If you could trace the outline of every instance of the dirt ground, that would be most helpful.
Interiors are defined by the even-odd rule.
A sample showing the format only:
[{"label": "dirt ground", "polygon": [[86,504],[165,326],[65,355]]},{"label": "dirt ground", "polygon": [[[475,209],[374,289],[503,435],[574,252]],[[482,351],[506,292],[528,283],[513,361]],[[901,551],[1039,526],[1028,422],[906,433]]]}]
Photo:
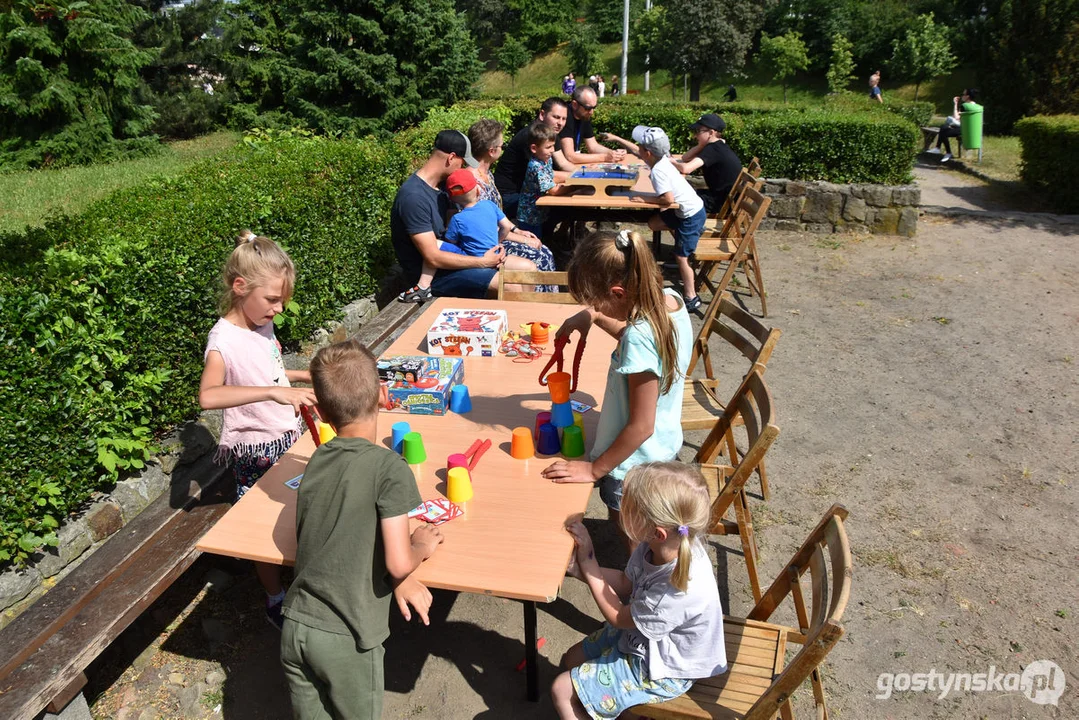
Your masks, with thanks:
[{"label": "dirt ground", "polygon": [[[1076,484],[1079,333],[1079,225],[1024,226],[1007,220],[953,220],[925,216],[914,239],[763,233],[758,241],[769,291],[769,322],[783,331],[766,376],[775,398],[781,434],[767,457],[773,499],[751,498],[767,584],[832,502],[845,504],[855,564],[852,597],[843,619],[847,634],[828,659],[823,678],[835,718],[1079,718],[1079,660],[1076,649],[1079,594]],[[95,718],[222,717],[238,720],[290,717],[287,693],[277,659],[277,633],[261,619],[260,592],[252,572],[235,563],[205,556],[90,669],[88,695]],[[549,718],[555,715],[546,694],[535,704],[525,701],[524,675],[514,669],[523,656],[521,606],[502,599],[438,592],[431,628],[405,624],[393,611],[392,638],[387,642],[385,718]],[[1057,663],[1068,686],[1056,705],[1037,705],[1007,682],[994,691],[905,692],[901,676],[886,700],[880,673],[1019,673],[1039,659]],[[597,626],[599,614],[583,583],[567,578],[560,599],[539,611],[541,688],[550,687],[561,652]],[[724,608],[743,616],[752,605],[736,537],[714,540]],[[602,507],[595,493],[588,512],[601,557],[614,564],[625,561],[602,522]],[[715,351],[731,359],[728,390],[746,369],[714,341]],[[795,699],[804,707],[809,692],[803,689]]]}]

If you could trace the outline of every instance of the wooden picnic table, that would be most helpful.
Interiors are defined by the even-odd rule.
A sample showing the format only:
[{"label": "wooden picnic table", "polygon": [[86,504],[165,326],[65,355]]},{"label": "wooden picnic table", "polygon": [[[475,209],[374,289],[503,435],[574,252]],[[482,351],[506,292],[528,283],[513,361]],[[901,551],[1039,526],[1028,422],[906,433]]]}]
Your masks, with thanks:
[{"label": "wooden picnic table", "polygon": [[[423,500],[444,496],[448,454],[463,452],[475,438],[489,438],[494,443],[473,471],[474,498],[465,506],[465,515],[440,526],[445,540],[436,553],[416,570],[415,577],[430,587],[516,599],[524,603],[525,647],[528,699],[538,700],[536,633],[536,603],[555,601],[573,550],[572,537],[563,529],[567,519],[584,514],[592,488],[590,484],[554,484],[539,475],[554,458],[513,459],[509,453],[511,430],[518,426],[534,427],[537,412],[550,409],[550,392],[537,381],[553,347],[553,340],[544,356],[526,364],[503,356],[462,358],[474,410],[464,415],[426,416],[381,412],[378,420],[379,442],[389,448],[391,424],[404,420],[423,436],[428,461],[412,466]],[[296,492],[283,483],[301,474],[315,448],[309,432],[198,542],[199,550],[272,563],[293,564],[296,550],[295,510]],[[382,355],[427,355],[426,332],[439,312],[446,308],[506,309],[511,329],[535,320],[558,324],[581,308],[571,305],[438,298],[430,305]],[[592,332],[589,340],[574,399],[597,407],[583,415],[587,448],[595,434],[608,365],[603,360],[614,350],[615,340],[603,332]],[[576,340],[567,349],[566,370],[570,372]]]}]

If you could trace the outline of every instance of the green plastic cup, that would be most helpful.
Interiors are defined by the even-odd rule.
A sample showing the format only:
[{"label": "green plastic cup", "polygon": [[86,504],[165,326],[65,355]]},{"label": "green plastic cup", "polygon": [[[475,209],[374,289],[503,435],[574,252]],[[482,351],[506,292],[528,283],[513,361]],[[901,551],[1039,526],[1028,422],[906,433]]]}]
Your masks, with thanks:
[{"label": "green plastic cup", "polygon": [[402,453],[407,463],[411,465],[420,464],[426,461],[427,457],[424,446],[421,433],[413,431],[406,434],[403,439],[402,446]]},{"label": "green plastic cup", "polygon": [[583,456],[585,451],[583,434],[580,427],[573,425],[563,428],[562,445],[562,454],[568,458],[575,458]]}]

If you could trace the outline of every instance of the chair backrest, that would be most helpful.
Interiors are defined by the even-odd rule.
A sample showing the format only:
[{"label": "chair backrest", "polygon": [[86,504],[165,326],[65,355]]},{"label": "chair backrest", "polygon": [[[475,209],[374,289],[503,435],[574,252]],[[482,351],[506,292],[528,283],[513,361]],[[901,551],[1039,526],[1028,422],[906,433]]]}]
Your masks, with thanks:
[{"label": "chair backrest", "polygon": [[711,334],[717,334],[738,350],[750,362],[750,370],[757,368],[763,373],[781,333],[779,329],[766,327],[761,321],[744,310],[733,301],[730,293],[724,292],[720,298],[718,309],[708,326],[702,328],[695,341],[687,374],[693,372],[698,361],[703,362],[706,378],[715,379],[708,343]]},{"label": "chair backrest", "polygon": [[[558,304],[577,304],[568,290],[568,276],[568,272],[536,271],[511,271],[504,268],[499,271],[499,280],[498,299]],[[567,289],[554,292],[539,292],[534,288],[539,285],[556,286]],[[504,287],[508,284],[522,285],[525,289],[521,291],[509,291]]]},{"label": "chair backrest", "polygon": [[763,188],[764,181],[756,179],[760,173],[760,165],[756,164],[756,176],[752,173],[752,163],[750,169],[743,168],[736,179],[718,214],[718,218],[723,221],[727,221],[732,215],[732,209],[738,206],[747,187],[752,187],[760,192]]},{"label": "chair backrest", "polygon": [[746,167],[747,172],[752,175],[753,178],[759,178],[762,172],[762,167],[758,157],[754,156]]},{"label": "chair backrest", "polygon": [[[845,632],[840,622],[849,598],[852,575],[852,564],[850,548],[844,524],[849,512],[841,504],[832,506],[748,615],[749,620],[767,621],[785,598],[790,595],[794,603],[800,632],[793,635],[788,632],[788,641],[800,643],[803,647],[744,716],[744,720],[763,720],[774,717],[787,703],[789,698],[806,679],[810,678],[818,717],[827,717],[823,688],[818,668]],[[802,589],[801,577],[808,569],[811,581],[810,604],[806,604]]]},{"label": "chair backrest", "polygon": [[[779,428],[775,422],[775,412],[773,399],[758,367],[754,366],[739,385],[697,452],[695,462],[703,464],[712,463],[724,447],[728,452],[728,458],[734,469],[730,476],[732,481],[742,484],[760,463],[769,448],[779,434]],[[738,425],[744,425],[747,439],[747,447],[744,454],[738,450],[734,430]]]}]

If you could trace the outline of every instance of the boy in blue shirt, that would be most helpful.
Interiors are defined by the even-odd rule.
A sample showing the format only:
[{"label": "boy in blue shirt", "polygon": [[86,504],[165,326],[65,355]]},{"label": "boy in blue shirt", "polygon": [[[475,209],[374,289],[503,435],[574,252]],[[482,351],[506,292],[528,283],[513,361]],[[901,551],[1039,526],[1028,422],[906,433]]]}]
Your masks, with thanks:
[{"label": "boy in blue shirt", "polygon": [[552,128],[537,121],[530,126],[529,137],[532,157],[529,161],[521,190],[517,216],[518,222],[521,228],[541,237],[543,226],[548,217],[548,209],[537,207],[536,202],[544,194],[555,195],[569,194],[572,190],[564,185],[556,184],[552,159],[556,151],[555,143],[558,133]]}]

